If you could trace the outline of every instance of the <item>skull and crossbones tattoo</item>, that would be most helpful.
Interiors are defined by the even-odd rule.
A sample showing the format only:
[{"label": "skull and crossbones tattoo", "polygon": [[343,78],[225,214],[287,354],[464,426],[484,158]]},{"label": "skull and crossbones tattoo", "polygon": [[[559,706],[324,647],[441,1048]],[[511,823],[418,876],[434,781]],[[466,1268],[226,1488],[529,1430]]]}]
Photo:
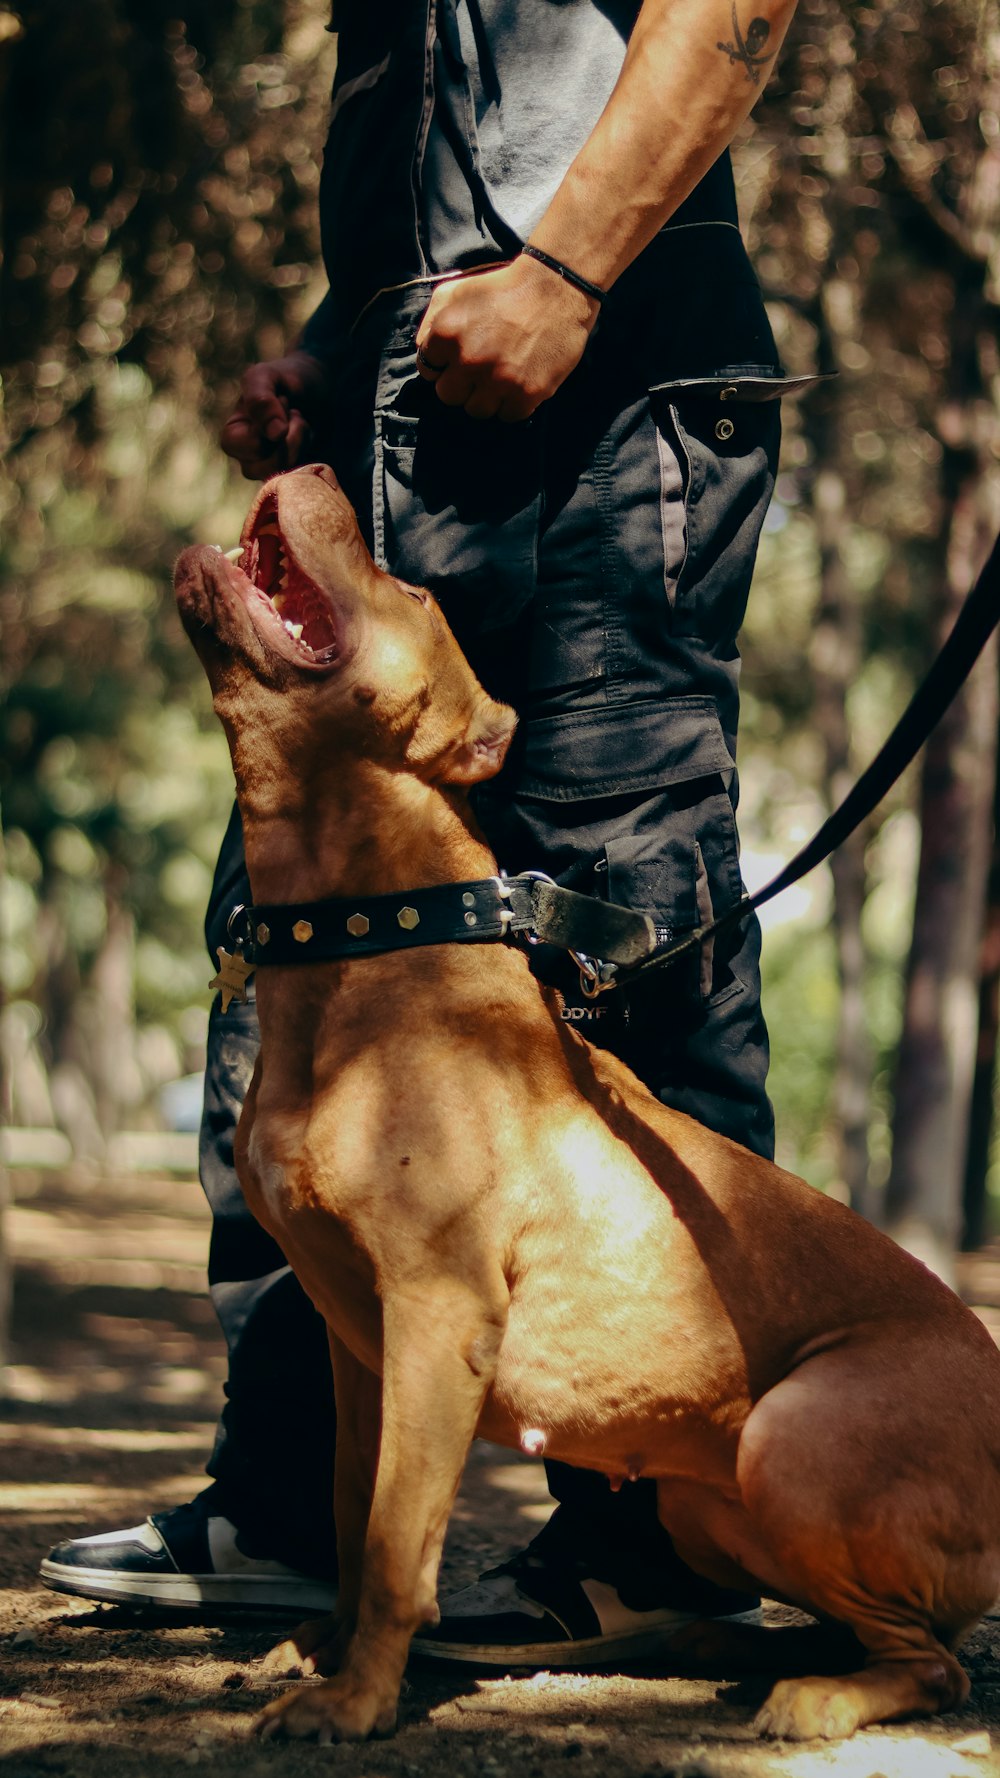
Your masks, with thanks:
[{"label": "skull and crossbones tattoo", "polygon": [[762,69],[773,57],[774,52],[761,53],[770,33],[770,25],[765,19],[758,17],[752,19],[744,37],[741,32],[734,0],[732,11],[732,25],[735,42],[717,42],[717,48],[728,55],[732,65],[740,64],[745,68],[748,79],[755,85],[759,85]]}]

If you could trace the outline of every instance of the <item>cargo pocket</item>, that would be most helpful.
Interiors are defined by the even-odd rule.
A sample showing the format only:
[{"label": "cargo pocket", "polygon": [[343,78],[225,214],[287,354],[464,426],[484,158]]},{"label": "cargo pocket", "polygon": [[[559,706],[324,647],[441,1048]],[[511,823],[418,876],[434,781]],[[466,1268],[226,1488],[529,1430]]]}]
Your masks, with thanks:
[{"label": "cargo pocket", "polygon": [[376,451],[374,501],[376,560],[387,570],[417,584],[428,586],[441,599],[456,630],[463,636],[471,624],[480,629],[495,629],[511,623],[530,601],[535,588],[541,497],[541,431],[534,421],[512,426],[496,420],[477,420],[438,401],[430,384],[403,371],[397,390],[375,416]]},{"label": "cargo pocket", "polygon": [[802,391],[822,379],[815,377],[781,377],[740,372],[729,377],[683,378],[660,383],[649,390],[650,406],[656,426],[660,474],[660,511],[665,599],[672,625],[678,632],[734,639],[742,622],[758,540],[774,482],[780,438],[779,398]]},{"label": "cargo pocket", "polygon": [[[514,755],[480,811],[492,842],[500,847],[500,863],[514,871],[542,864],[565,885],[649,913],[666,938],[694,929],[738,902],[742,893],[734,812],[728,789],[735,771],[712,699],[684,697],[526,721],[518,732]],[[709,947],[688,971],[675,970],[678,997],[699,1008],[739,990],[724,960]]]},{"label": "cargo pocket", "polygon": [[[597,880],[610,900],[652,914],[664,943],[698,927],[705,927],[741,899],[734,811],[721,774],[713,774],[664,789],[658,799],[658,833],[608,837],[603,852],[603,870],[597,869]],[[740,989],[723,957],[717,957],[714,937],[704,942],[697,955],[672,967],[686,997],[706,1007],[719,1003]]]}]

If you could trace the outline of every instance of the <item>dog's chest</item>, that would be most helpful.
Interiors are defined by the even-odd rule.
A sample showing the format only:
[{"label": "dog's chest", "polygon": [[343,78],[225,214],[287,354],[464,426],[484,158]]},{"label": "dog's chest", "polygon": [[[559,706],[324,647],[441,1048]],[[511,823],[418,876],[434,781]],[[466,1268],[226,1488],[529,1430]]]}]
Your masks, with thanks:
[{"label": "dog's chest", "polygon": [[287,1214],[291,1199],[286,1165],[261,1141],[255,1128],[251,1133],[247,1148],[248,1168],[243,1182],[244,1190],[252,1200],[252,1207],[259,1220],[270,1226],[280,1225]]},{"label": "dog's chest", "polygon": [[357,1233],[349,1216],[341,1214],[340,1196],[329,1169],[321,1172],[311,1155],[307,1129],[297,1133],[288,1126],[259,1116],[246,1133],[239,1171],[244,1193],[255,1216],[278,1240],[296,1270],[312,1270],[321,1253],[324,1265],[338,1273],[351,1265],[351,1255],[357,1245]]}]

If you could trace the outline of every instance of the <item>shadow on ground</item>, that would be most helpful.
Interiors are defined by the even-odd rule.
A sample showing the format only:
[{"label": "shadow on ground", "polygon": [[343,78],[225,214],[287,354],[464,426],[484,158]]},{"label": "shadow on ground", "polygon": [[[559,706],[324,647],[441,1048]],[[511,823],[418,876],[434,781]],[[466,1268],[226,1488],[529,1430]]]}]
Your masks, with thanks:
[{"label": "shadow on ground", "polygon": [[[288,1626],[287,1620],[132,1613],[48,1592],[34,1581],[38,1562],[52,1543],[66,1536],[138,1522],[152,1509],[186,1501],[201,1485],[225,1368],[222,1347],[202,1284],[208,1222],[194,1181],[138,1179],[114,1182],[37,1177],[20,1181],[11,1223],[16,1259],[13,1350],[0,1417],[0,1778],[38,1778],[45,1773],[123,1778],[168,1778],[201,1766],[218,1778],[335,1770],[345,1778],[591,1778],[606,1772],[650,1778],[994,1778],[1000,1771],[1000,1619],[987,1622],[966,1649],[974,1693],[965,1711],[932,1723],[867,1732],[840,1746],[760,1744],[750,1726],[768,1682],[676,1674],[639,1666],[619,1674],[484,1675],[412,1662],[394,1740],[336,1749],[258,1742],[250,1728],[257,1711],[287,1683],[263,1675],[258,1659]],[[479,1444],[475,1446],[449,1536],[444,1584],[461,1585],[533,1534],[547,1514],[541,1467]],[[989,1323],[1000,1325],[1000,1250],[964,1264],[963,1289]]]}]

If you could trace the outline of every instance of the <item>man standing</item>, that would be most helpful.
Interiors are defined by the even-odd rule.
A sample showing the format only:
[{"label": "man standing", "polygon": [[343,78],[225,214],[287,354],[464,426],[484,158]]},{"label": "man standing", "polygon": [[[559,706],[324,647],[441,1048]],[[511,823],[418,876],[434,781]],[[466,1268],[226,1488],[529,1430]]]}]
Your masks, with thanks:
[{"label": "man standing", "polygon": [[[519,709],[521,724],[503,772],[477,798],[478,818],[506,870],[543,869],[567,886],[645,910],[670,932],[702,924],[741,895],[735,826],[739,629],[774,473],[784,379],[739,231],[727,146],[771,69],[795,0],[675,0],[337,0],[338,66],[319,203],[330,292],[287,357],[249,369],[222,444],[253,478],[313,457],[333,464],[380,566],[435,591],[487,691]],[[140,1528],[60,1545],[41,1570],[51,1584],[100,1598],[326,1607],[335,1570],[330,1513],[333,1422],[323,1327],[272,1242],[248,1215],[232,1171],[232,1135],[257,1048],[253,1005],[212,1010],[202,1174],[215,1216],[209,1279],[230,1349],[230,1381],[206,1493]],[[656,1519],[654,1483],[636,1482],[611,1495],[604,1477],[549,1465],[558,1510],[529,1548],[444,1605],[441,1625],[417,1638],[425,1653],[510,1665],[586,1665],[650,1651],[680,1620],[749,1606],[684,1570]],[[684,977],[662,972],[631,991],[588,1002],[566,957],[540,946],[535,968],[565,993],[565,1017],[624,1057],[658,1096],[760,1153],[772,1152],[756,926],[749,922]],[[213,955],[233,906],[250,900],[235,817],[223,847],[207,926]]]}]

